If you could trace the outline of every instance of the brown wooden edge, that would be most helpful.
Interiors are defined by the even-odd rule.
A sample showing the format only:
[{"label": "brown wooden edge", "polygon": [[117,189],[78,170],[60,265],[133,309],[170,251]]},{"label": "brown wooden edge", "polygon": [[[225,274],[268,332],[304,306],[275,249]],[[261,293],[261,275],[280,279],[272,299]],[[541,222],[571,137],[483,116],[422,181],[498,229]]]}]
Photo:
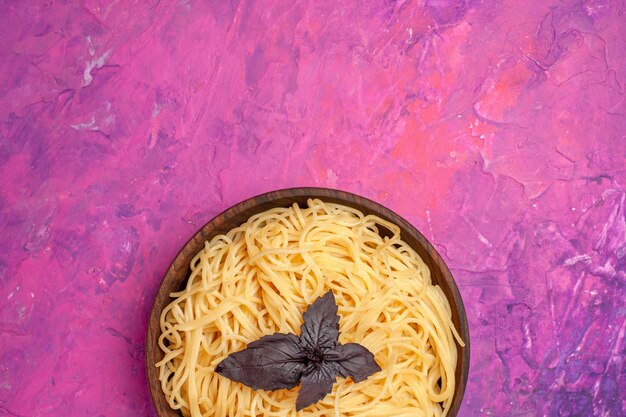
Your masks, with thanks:
[{"label": "brown wooden edge", "polygon": [[463,301],[452,275],[438,252],[419,231],[395,212],[369,199],[350,193],[333,189],[308,187],[286,189],[265,193],[245,200],[220,213],[202,227],[183,247],[170,266],[157,292],[151,311],[148,324],[146,343],[146,367],[151,396],[156,410],[159,417],[182,417],[181,413],[170,408],[161,389],[157,369],[154,364],[164,357],[158,346],[160,313],[170,301],[169,293],[179,289],[188,277],[190,261],[202,247],[206,241],[218,234],[223,234],[246,221],[252,215],[276,207],[288,207],[294,203],[303,204],[310,198],[318,198],[328,202],[344,204],[358,209],[367,214],[375,214],[382,218],[398,225],[401,229],[402,239],[416,250],[431,270],[433,281],[441,287],[450,302],[453,315],[453,321],[465,343],[465,347],[458,346],[459,352],[455,375],[456,381],[456,388],[448,416],[455,417],[460,407],[465,390],[469,371],[470,351],[469,329]]}]

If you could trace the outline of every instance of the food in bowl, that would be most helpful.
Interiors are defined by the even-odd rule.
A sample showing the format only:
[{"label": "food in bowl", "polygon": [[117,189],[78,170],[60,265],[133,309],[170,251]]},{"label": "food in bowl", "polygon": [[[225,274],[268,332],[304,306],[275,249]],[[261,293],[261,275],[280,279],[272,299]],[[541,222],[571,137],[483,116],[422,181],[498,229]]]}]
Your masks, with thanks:
[{"label": "food in bowl", "polygon": [[[454,395],[457,346],[465,346],[453,325],[450,305],[441,288],[431,282],[430,270],[413,248],[401,240],[400,227],[374,215],[366,215],[351,207],[310,198],[305,206],[278,207],[251,216],[245,223],[211,239],[191,262],[191,273],[183,289],[170,295],[174,300],[161,312],[159,345],[165,356],[157,364],[162,389],[171,408],[193,417],[294,416],[376,416],[383,417],[446,416]],[[357,360],[366,362],[367,373],[323,372],[325,386],[306,401],[298,401],[299,392],[305,389],[304,379],[324,360],[331,361],[339,356],[325,353],[357,344],[374,357],[369,363],[365,351]],[[255,348],[276,334],[289,336],[274,336],[290,344],[277,347],[300,365],[284,384],[276,384],[284,375],[271,367],[268,372],[245,378],[225,366],[266,367],[269,347]],[[299,355],[296,345],[306,350],[304,339],[307,313],[319,302],[332,296],[336,311],[318,330],[318,337],[331,341],[315,356]]]}]

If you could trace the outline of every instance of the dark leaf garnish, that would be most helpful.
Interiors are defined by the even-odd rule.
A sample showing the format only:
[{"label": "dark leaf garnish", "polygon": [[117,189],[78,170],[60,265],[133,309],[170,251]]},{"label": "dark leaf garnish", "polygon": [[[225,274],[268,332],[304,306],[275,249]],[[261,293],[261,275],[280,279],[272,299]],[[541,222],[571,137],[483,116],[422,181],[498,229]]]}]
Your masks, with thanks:
[{"label": "dark leaf garnish", "polygon": [[301,329],[300,341],[304,348],[311,350],[330,349],[334,348],[337,342],[339,334],[339,317],[337,314],[337,307],[333,293],[330,291],[323,296],[319,298],[311,305],[307,309],[303,316],[303,322]]},{"label": "dark leaf garnish", "polygon": [[344,345],[338,344],[335,348],[324,355],[324,360],[333,362],[334,367],[339,375],[345,378],[350,377],[356,382],[363,381],[373,373],[381,371],[380,367],[376,362],[372,353],[362,345],[354,343],[349,343]]},{"label": "dark leaf garnish", "polygon": [[275,333],[250,343],[247,348],[241,351],[231,354],[216,367],[216,372],[234,381],[240,382],[255,389],[273,390],[296,387],[300,382],[302,374],[307,365],[306,358],[299,344],[298,337],[292,334],[285,334]]},{"label": "dark leaf garnish", "polygon": [[315,403],[323,398],[332,391],[332,387],[336,380],[336,375],[335,370],[331,364],[323,362],[317,366],[310,366],[304,374],[301,381],[302,383],[296,402],[296,410],[299,411]]},{"label": "dark leaf garnish", "polygon": [[302,383],[295,407],[298,411],[320,400],[330,393],[337,376],[350,377],[356,382],[360,382],[381,369],[376,362],[372,353],[360,344],[352,343],[343,345],[338,343],[339,329],[339,317],[337,313],[337,306],[333,295],[330,291],[310,305],[304,314],[300,337],[290,334],[275,334],[263,337],[249,344],[246,349],[231,354],[216,367],[215,371],[221,375],[256,389],[273,390],[294,387]]}]

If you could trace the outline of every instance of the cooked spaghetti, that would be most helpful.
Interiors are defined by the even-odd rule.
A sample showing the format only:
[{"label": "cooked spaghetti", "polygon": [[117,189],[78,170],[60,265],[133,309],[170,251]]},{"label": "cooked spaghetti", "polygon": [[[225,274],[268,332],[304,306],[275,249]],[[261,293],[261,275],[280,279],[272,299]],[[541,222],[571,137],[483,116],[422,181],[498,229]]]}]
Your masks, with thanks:
[{"label": "cooked spaghetti", "polygon": [[[400,228],[380,218],[345,206],[310,199],[307,207],[276,208],[253,216],[242,225],[212,239],[192,260],[190,276],[184,290],[170,294],[174,299],[163,311],[160,318],[161,334],[158,342],[165,356],[158,364],[162,389],[170,406],[191,417],[358,417],[417,417],[446,416],[455,390],[456,344],[464,346],[452,323],[450,306],[440,287],[432,284],[429,269],[416,252],[400,239]],[[299,334],[303,309],[330,289],[334,293],[340,317],[340,343],[358,342],[373,353],[382,370],[359,383],[339,377],[332,392],[319,402],[301,411],[294,409],[298,388],[268,392],[255,390],[214,373],[216,365],[231,353],[244,349],[248,343],[275,332]],[[384,238],[378,233],[384,229],[388,232]]]}]

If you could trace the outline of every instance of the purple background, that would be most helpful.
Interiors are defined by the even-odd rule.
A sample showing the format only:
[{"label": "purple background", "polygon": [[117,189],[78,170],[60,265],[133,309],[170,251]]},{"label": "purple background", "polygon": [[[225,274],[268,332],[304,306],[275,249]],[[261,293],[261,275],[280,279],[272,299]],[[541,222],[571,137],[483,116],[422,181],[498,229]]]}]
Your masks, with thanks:
[{"label": "purple background", "polygon": [[291,1],[2,1],[0,7],[0,405],[1,416],[154,416],[145,378],[143,348],[146,323],[153,296],[168,265],[185,241],[215,214],[245,198],[277,188],[311,185],[339,188],[372,198],[405,216],[435,244],[453,271],[466,304],[472,339],[471,375],[460,416],[617,416],[626,414],[624,357],[626,330],[626,123],[624,93],[626,82],[626,9],[623,1]]}]

